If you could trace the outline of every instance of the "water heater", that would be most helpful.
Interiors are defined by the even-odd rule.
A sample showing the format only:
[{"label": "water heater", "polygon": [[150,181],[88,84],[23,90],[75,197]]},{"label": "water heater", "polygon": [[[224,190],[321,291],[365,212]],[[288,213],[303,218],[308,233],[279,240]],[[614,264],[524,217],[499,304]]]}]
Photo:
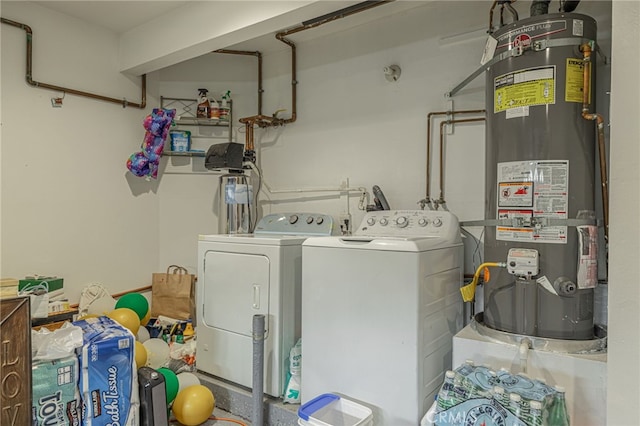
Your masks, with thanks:
[{"label": "water heater", "polygon": [[584,79],[589,80],[590,105],[595,105],[594,70],[584,74],[584,67],[592,64],[583,60],[582,45],[596,42],[596,20],[583,14],[560,13],[536,16],[504,26],[491,35],[497,42],[493,62],[486,74],[487,121],[486,126],[486,193],[485,218],[499,225],[485,227],[485,259],[501,261],[509,259],[510,268],[496,270],[484,288],[484,323],[490,327],[507,332],[558,339],[592,339],[594,331],[593,316],[594,288],[597,283],[596,253],[597,229],[594,224],[595,148],[595,123],[582,118]]}]

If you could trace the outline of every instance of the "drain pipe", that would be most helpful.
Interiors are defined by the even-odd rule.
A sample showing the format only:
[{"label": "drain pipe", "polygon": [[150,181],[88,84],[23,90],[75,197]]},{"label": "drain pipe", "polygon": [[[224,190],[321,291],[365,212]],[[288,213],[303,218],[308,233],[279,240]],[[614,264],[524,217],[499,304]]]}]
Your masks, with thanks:
[{"label": "drain pipe", "polygon": [[119,99],[96,94],[69,88],[54,85],[33,80],[32,77],[32,43],[33,33],[31,29],[28,25],[20,23],[4,18],[0,18],[1,23],[10,25],[21,29],[25,31],[27,36],[26,57],[26,81],[30,86],[57,91],[70,94],[114,103],[121,104],[123,108],[132,107],[142,109],[146,107],[146,74],[141,75],[141,84],[142,90],[140,103],[129,102],[125,98]]},{"label": "drain pipe", "polygon": [[264,408],[263,403],[264,389],[264,347],[265,325],[265,315],[258,314],[253,316],[253,366],[252,389],[253,412],[252,419],[252,425],[257,426],[263,426],[263,418]]},{"label": "drain pipe", "polygon": [[531,339],[524,337],[520,342],[519,349],[520,371],[526,374],[528,373],[528,363],[529,351],[532,345]]}]

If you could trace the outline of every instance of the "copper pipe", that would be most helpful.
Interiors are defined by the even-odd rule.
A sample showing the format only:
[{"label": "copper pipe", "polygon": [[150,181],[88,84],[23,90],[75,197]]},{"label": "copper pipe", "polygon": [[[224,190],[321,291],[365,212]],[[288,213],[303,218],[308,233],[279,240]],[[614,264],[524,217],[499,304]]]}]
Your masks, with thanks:
[{"label": "copper pipe", "polygon": [[3,18],[0,18],[0,22],[6,24],[22,29],[26,32],[27,37],[26,56],[26,80],[29,85],[36,87],[53,90],[94,99],[120,104],[125,108],[129,106],[142,109],[146,107],[146,74],[141,75],[141,103],[128,102],[125,98],[119,99],[96,94],[36,81],[32,79],[32,42],[33,34],[31,28],[27,25]]},{"label": "copper pipe", "polygon": [[598,136],[598,149],[600,172],[604,226],[604,232],[605,238],[608,242],[609,208],[608,183],[608,177],[606,159],[606,151],[604,129],[604,120],[602,115],[597,113],[589,113],[591,89],[591,59],[592,47],[588,42],[579,47],[583,53],[583,98],[582,117],[587,120],[596,121]]},{"label": "copper pipe", "polygon": [[246,51],[226,49],[218,49],[212,53],[221,53],[228,54],[245,55],[256,56],[258,60],[258,115],[262,115],[262,95],[264,91],[262,84],[262,56],[261,52],[257,51]]},{"label": "copper pipe", "polygon": [[277,39],[291,47],[291,69],[292,78],[291,82],[292,90],[292,111],[290,119],[283,120],[283,124],[291,123],[296,121],[297,115],[297,91],[296,87],[298,82],[297,83],[296,64],[296,47],[294,43],[284,37],[284,33],[281,32],[276,34]]},{"label": "copper pipe", "polygon": [[[396,0],[369,0],[357,4],[302,23],[300,26],[277,33],[275,37],[280,41],[288,45],[291,49],[291,65],[292,107],[291,117],[287,119],[280,119],[275,116],[269,116],[263,115],[260,110],[256,116],[241,118],[239,121],[245,125],[245,149],[254,151],[254,143],[253,128],[254,124],[262,128],[279,126],[295,122],[297,118],[297,68],[296,45],[285,37],[291,34],[317,27],[326,23],[385,4],[392,2]],[[261,74],[259,77],[261,81]]]},{"label": "copper pipe", "polygon": [[464,123],[473,122],[485,121],[486,119],[484,116],[479,118],[474,118],[455,120],[448,120],[440,122],[440,188],[440,196],[438,200],[439,204],[445,204],[446,202],[444,198],[444,126],[448,124]]},{"label": "copper pipe", "polygon": [[303,22],[300,26],[281,32],[282,36],[287,36],[298,32],[317,27],[330,22],[382,5],[393,2],[394,0],[373,1],[369,0],[330,13],[317,18],[316,18]]},{"label": "copper pipe", "polygon": [[431,201],[430,196],[430,176],[431,154],[431,118],[435,116],[444,115],[450,115],[454,116],[457,114],[483,114],[487,111],[484,108],[479,110],[471,110],[449,111],[444,111],[432,112],[428,113],[427,118],[427,145],[426,168],[426,195],[425,200],[428,205]]}]

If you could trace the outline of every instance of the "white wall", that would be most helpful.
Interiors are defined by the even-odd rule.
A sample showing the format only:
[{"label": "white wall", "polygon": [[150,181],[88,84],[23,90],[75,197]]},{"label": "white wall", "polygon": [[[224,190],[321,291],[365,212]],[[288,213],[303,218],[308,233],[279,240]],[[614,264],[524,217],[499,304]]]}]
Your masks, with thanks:
[{"label": "white wall", "polygon": [[[78,301],[81,289],[90,282],[100,282],[113,293],[150,284],[151,273],[158,270],[159,206],[156,183],[148,183],[127,173],[125,163],[130,154],[139,150],[144,134],[142,121],[154,104],[153,87],[157,91],[157,81],[153,74],[149,76],[149,107],[142,110],[66,94],[63,108],[52,108],[50,98],[63,95],[55,91],[32,88],[25,81],[26,32],[17,28],[1,24],[2,86],[2,239],[1,276],[18,278],[30,274],[50,274],[64,277],[66,292],[72,301]],[[123,76],[118,69],[118,39],[116,35],[28,2],[2,2],[2,17],[29,25],[33,31],[33,80],[119,98],[125,97],[133,102],[140,102],[140,78]]]},{"label": "white wall", "polygon": [[636,1],[613,1],[613,23],[611,137],[611,181],[610,252],[609,331],[607,421],[608,425],[626,425],[637,424],[640,416],[640,389],[638,385],[640,378],[640,344],[638,339],[640,294],[637,278],[640,272],[640,220],[638,214],[640,207],[640,173],[638,168],[640,153],[638,142],[640,138],[640,85],[638,78],[640,71],[640,58],[636,54],[628,55],[629,49],[636,51],[640,41],[640,3]]}]

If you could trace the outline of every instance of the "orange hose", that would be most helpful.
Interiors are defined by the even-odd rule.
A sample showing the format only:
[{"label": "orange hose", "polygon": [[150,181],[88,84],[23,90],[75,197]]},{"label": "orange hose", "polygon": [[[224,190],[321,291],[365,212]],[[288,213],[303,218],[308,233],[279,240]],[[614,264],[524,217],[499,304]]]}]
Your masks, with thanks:
[{"label": "orange hose", "polygon": [[227,418],[219,418],[215,416],[211,416],[210,415],[209,420],[221,421],[225,421],[235,423],[243,426],[247,426],[246,423],[244,423],[238,420]]}]

